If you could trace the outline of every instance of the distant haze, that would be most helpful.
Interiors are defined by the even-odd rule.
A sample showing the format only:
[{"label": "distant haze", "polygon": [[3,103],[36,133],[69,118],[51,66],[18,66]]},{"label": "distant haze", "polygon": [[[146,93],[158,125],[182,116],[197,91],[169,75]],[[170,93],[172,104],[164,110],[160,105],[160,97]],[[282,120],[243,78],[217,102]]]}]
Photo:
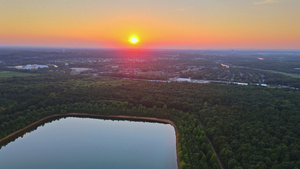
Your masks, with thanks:
[{"label": "distant haze", "polygon": [[140,43],[133,48],[171,48],[216,49],[229,48],[242,49],[300,49],[300,0],[294,0],[200,0],[153,0],[149,1],[135,0],[25,0],[0,0],[0,46],[34,46],[67,47],[120,48],[130,48],[134,46],[128,43],[128,38],[133,34],[139,36]]}]

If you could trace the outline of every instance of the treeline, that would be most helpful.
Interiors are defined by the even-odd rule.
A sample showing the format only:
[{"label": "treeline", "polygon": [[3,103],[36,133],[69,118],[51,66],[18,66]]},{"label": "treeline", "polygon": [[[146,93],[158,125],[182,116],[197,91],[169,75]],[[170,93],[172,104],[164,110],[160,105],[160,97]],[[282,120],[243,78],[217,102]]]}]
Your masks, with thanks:
[{"label": "treeline", "polygon": [[262,88],[258,86],[239,86],[219,84],[167,83],[161,83],[137,80],[107,78],[95,78],[80,76],[69,76],[63,75],[45,76],[2,79],[0,85],[0,138],[36,120],[54,113],[82,112],[87,113],[116,114],[154,117],[171,119],[178,126],[179,134],[179,142],[181,163],[184,168],[217,168],[215,158],[206,140],[207,136],[211,139],[225,168],[300,168],[300,134],[299,130],[300,112],[300,92],[296,90]]},{"label": "treeline", "polygon": [[[293,75],[289,75],[267,71],[261,70],[257,70],[249,68],[230,67],[230,68],[223,67],[220,65],[215,65],[214,67],[210,68],[204,68],[198,71],[190,71],[183,73],[180,74],[180,77],[184,77],[187,78],[191,77],[192,79],[213,80],[221,81],[242,82],[251,83],[253,84],[258,83],[263,84],[265,83],[269,85],[276,86],[280,85],[283,86],[287,86],[291,87],[300,88],[300,78],[294,77],[293,78]],[[297,74],[294,75],[295,76],[297,76]]]},{"label": "treeline", "polygon": [[162,108],[152,107],[154,108],[147,108],[141,105],[137,107],[131,105],[126,102],[114,101],[106,101],[105,100],[92,103],[80,102],[72,104],[67,104],[44,107],[36,110],[28,109],[23,112],[24,116],[19,115],[16,119],[5,122],[0,125],[0,138],[1,138],[34,122],[42,118],[55,114],[62,114],[74,112],[88,113],[90,114],[113,115],[124,115],[133,116],[152,117],[172,120],[178,128],[179,153],[179,157],[181,160],[180,166],[184,169],[193,168],[197,168],[202,165],[204,169],[214,168],[218,169],[219,168],[216,156],[212,151],[207,141],[203,127],[195,117],[186,113],[174,109],[168,110],[166,107]]}]

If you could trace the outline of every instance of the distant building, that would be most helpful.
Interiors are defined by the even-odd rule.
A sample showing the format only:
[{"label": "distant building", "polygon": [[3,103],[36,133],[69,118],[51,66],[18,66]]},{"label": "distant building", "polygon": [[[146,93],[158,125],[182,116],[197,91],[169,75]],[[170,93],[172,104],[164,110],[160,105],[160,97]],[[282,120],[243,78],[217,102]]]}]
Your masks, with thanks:
[{"label": "distant building", "polygon": [[234,82],[232,83],[235,84],[244,86],[248,86],[250,84],[246,83]]},{"label": "distant building", "polygon": [[238,83],[238,85],[248,86],[248,83]]},{"label": "distant building", "polygon": [[176,81],[181,82],[191,82],[191,78],[177,78]]},{"label": "distant building", "polygon": [[195,80],[197,79],[191,81],[194,83],[201,83],[206,84],[211,82],[207,80]]},{"label": "distant building", "polygon": [[25,66],[15,66],[14,68],[18,69],[22,69],[31,70],[41,68],[49,68],[49,66],[47,65],[43,65],[31,64],[33,65],[29,64]]},{"label": "distant building", "polygon": [[94,69],[86,68],[71,68],[71,74],[78,74],[82,72],[87,71],[93,70]]}]

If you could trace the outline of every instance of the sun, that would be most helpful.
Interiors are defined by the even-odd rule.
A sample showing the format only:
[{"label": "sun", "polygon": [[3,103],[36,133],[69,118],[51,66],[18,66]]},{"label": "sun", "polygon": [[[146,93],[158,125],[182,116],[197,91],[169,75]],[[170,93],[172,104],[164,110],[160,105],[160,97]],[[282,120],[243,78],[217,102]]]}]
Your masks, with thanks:
[{"label": "sun", "polygon": [[139,38],[136,36],[132,36],[129,38],[129,42],[132,44],[137,44],[139,42]]}]

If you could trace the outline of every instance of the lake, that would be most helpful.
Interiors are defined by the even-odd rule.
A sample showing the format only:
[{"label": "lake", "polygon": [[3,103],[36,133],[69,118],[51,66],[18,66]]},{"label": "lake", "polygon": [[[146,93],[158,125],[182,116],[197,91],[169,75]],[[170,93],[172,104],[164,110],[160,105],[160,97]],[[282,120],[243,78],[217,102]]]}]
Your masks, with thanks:
[{"label": "lake", "polygon": [[168,124],[145,122],[118,120],[108,120],[92,118],[71,117],[67,117],[47,123],[39,127],[35,130],[27,133],[21,137],[10,143],[0,149],[0,168],[11,169],[22,169],[26,168],[35,169],[55,169],[59,168],[66,169],[66,168],[79,169],[86,168],[91,169],[95,168],[110,169],[177,169],[176,142],[176,138],[175,131],[172,125]]}]

